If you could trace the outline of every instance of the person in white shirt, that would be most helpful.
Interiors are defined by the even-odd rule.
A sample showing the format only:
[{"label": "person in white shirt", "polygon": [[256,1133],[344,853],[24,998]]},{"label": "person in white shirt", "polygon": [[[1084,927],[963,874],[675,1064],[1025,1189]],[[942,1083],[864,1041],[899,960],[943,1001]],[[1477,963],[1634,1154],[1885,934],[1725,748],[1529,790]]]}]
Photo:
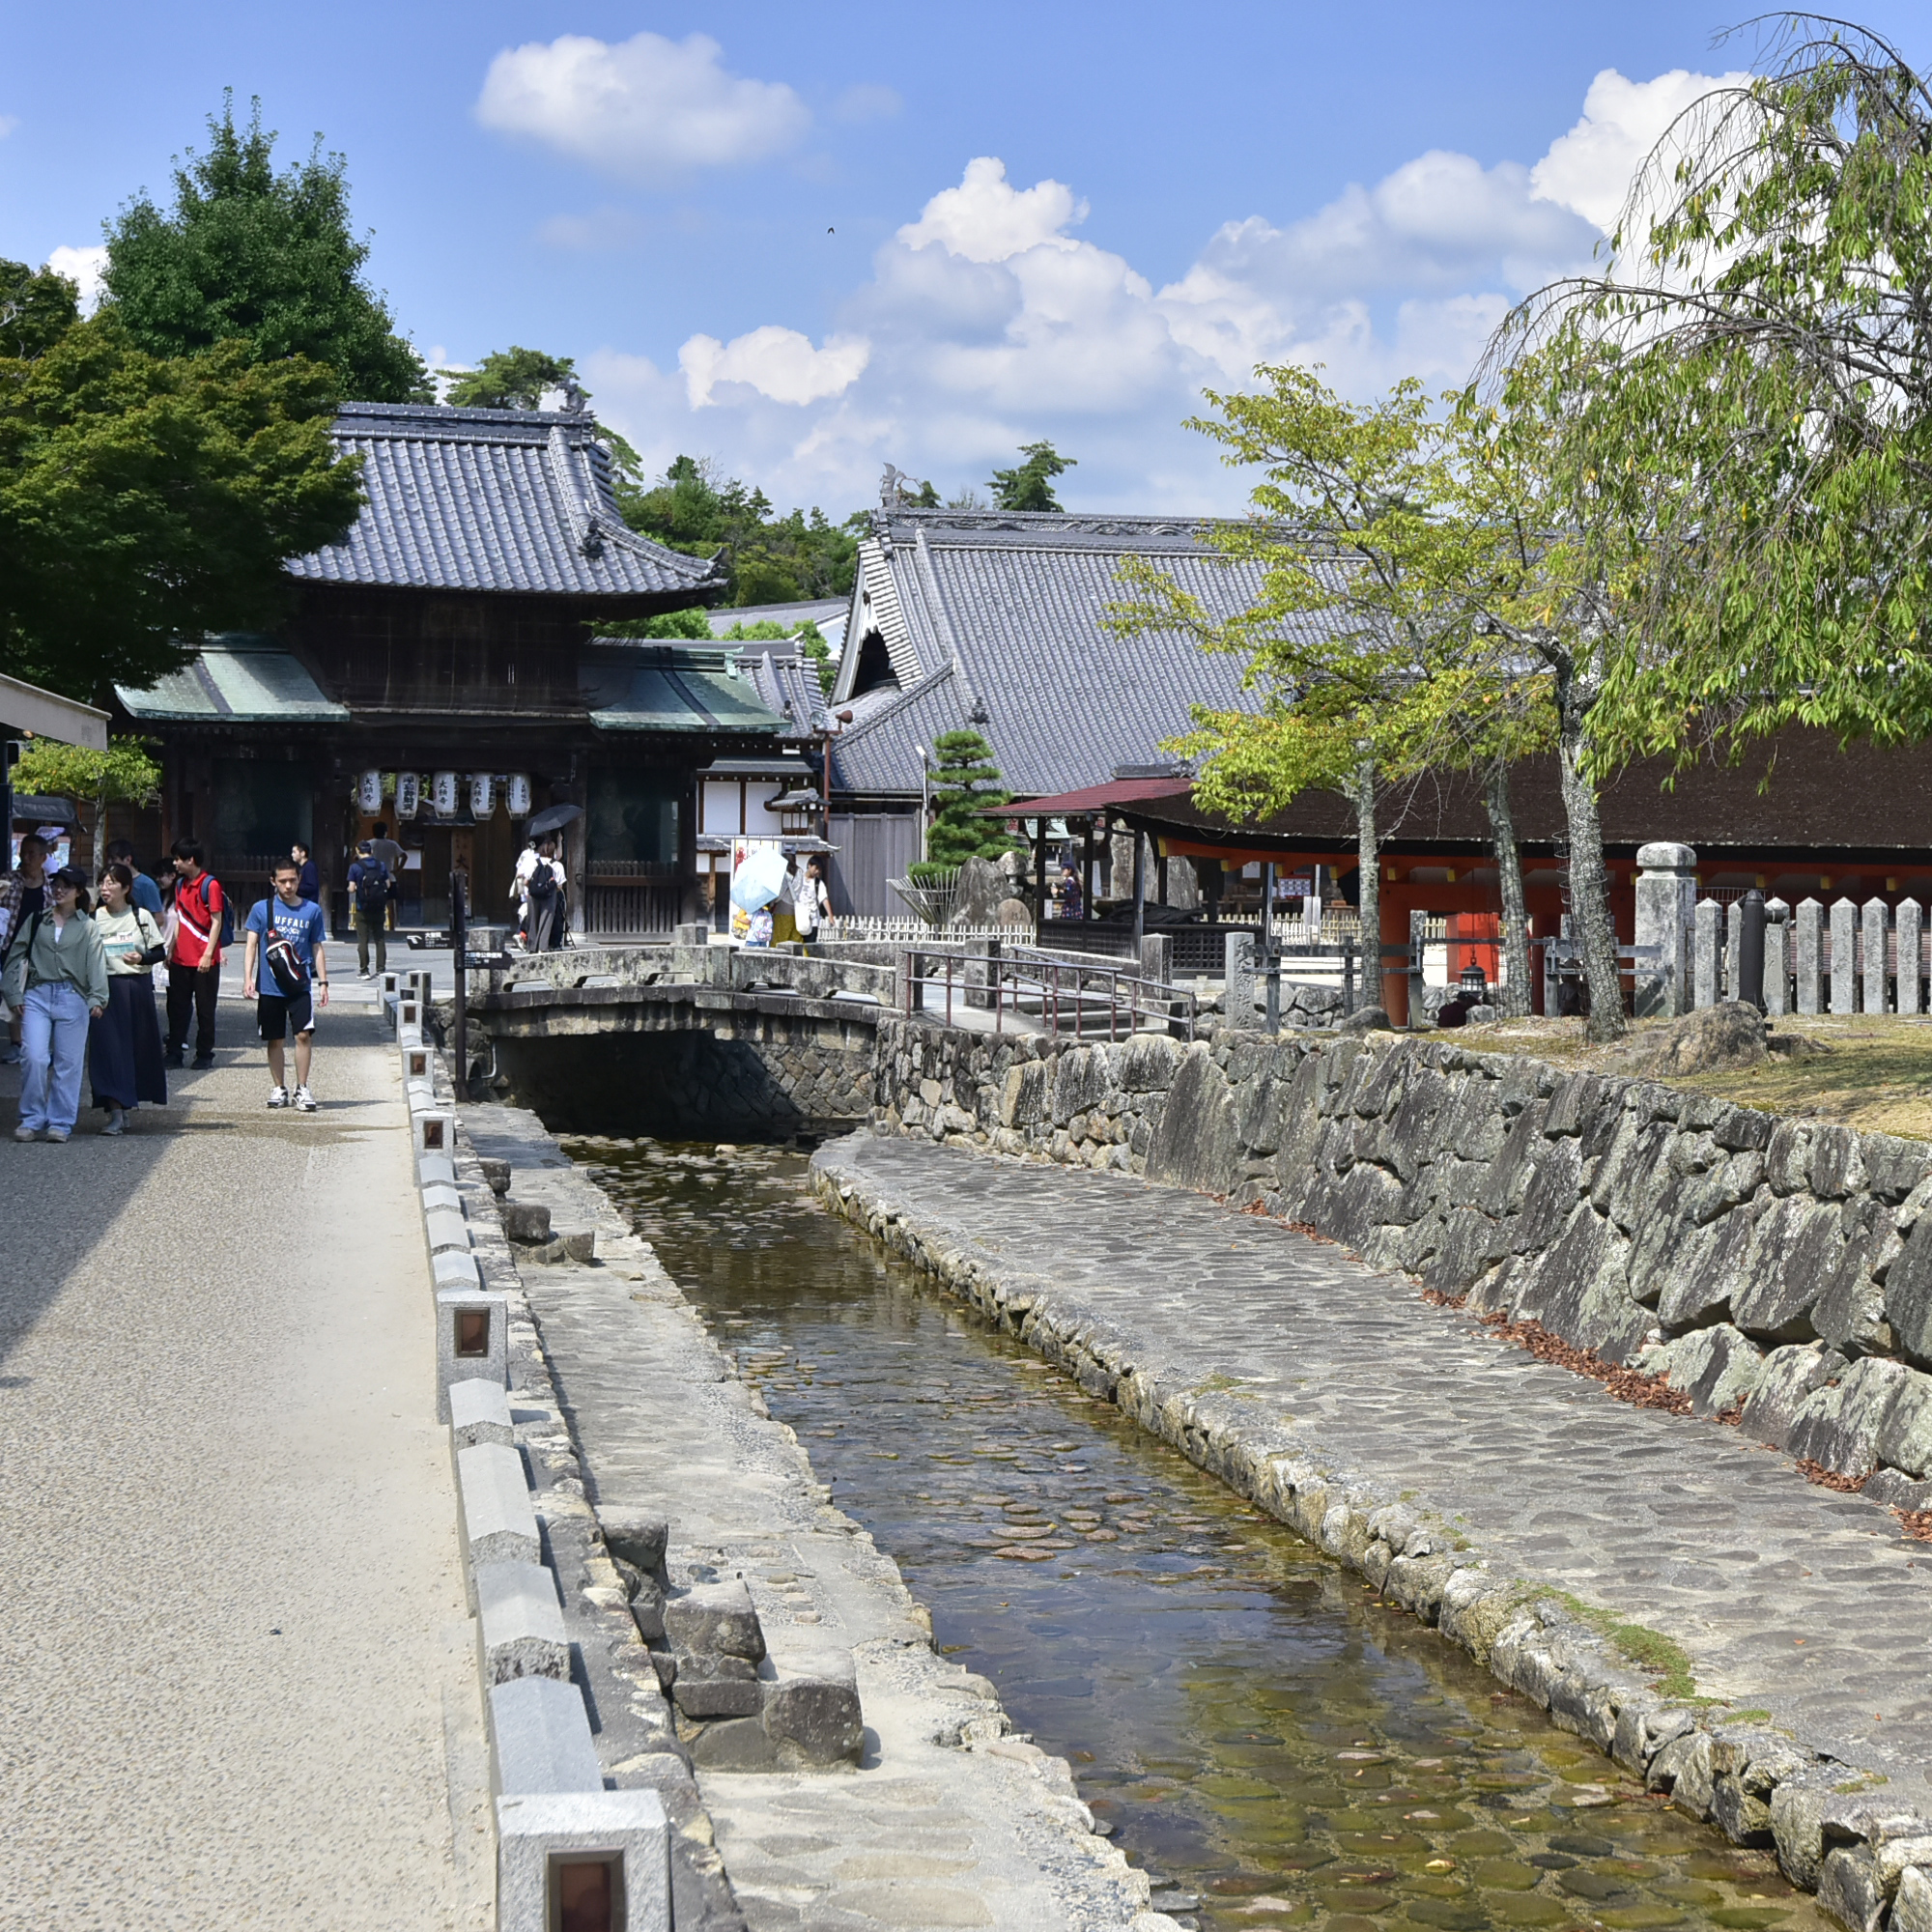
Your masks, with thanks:
[{"label": "person in white shirt", "polygon": [[806,859],[793,888],[793,915],[799,939],[808,946],[815,940],[822,925],[831,916],[829,890],[825,877],[825,861],[822,855],[812,855]]}]

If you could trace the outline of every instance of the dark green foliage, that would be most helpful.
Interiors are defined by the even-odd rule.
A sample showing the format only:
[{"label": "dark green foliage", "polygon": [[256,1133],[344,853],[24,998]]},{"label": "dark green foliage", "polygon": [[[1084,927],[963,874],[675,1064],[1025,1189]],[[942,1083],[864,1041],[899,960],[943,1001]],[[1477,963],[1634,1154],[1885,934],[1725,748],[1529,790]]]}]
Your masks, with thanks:
[{"label": "dark green foliage", "polygon": [[806,657],[813,661],[821,693],[824,696],[830,696],[837,679],[837,665],[831,653],[829,644],[814,623],[808,621],[802,628],[800,634],[801,650]]},{"label": "dark green foliage", "polygon": [[360,507],[359,463],[336,463],[328,429],[338,393],[334,372],[300,357],[261,364],[236,340],[190,357],[157,358],[136,346],[113,310],[71,327],[32,360],[0,358],[0,670],[97,702],[112,681],[142,687],[192,655],[180,639],[274,622],[290,594],[282,561],[339,538]]},{"label": "dark green foliage", "polygon": [[1014,839],[1000,821],[978,815],[986,808],[1006,803],[1012,795],[1004,789],[987,742],[978,731],[963,728],[939,735],[933,745],[936,768],[931,792],[934,814],[927,838],[927,863],[955,867],[974,857],[995,858],[1013,847]]},{"label": "dark green foliage", "polygon": [[430,398],[423,361],[395,331],[385,302],[362,278],[369,248],[351,232],[344,156],[323,154],[319,138],[307,160],[277,175],[271,158],[275,135],[261,127],[259,100],[245,128],[237,128],[230,96],[218,117],[209,117],[210,147],[176,167],[173,208],[165,212],[143,192],[107,227],[106,295],[132,345],[161,358],[189,355],[239,337],[265,365],[298,356],[335,370],[339,394],[357,400],[398,402]]},{"label": "dark green foliage", "polygon": [[618,496],[621,512],[634,529],[673,549],[703,557],[722,556],[731,580],[730,603],[741,606],[791,602],[846,594],[852,586],[861,516],[835,527],[819,508],[780,517],[762,491],[734,479],[721,478],[711,462],[679,455],[654,486],[645,489],[619,478]]},{"label": "dark green foliage", "polygon": [[33,360],[54,345],[78,319],[77,285],[50,269],[31,270],[27,265],[0,259],[0,357]]},{"label": "dark green foliage", "polygon": [[702,609],[691,608],[656,615],[629,625],[600,626],[604,634],[628,636],[648,639],[710,640],[712,636],[706,612]]},{"label": "dark green foliage", "polygon": [[575,360],[513,345],[509,350],[488,354],[474,369],[455,378],[444,395],[445,402],[455,407],[525,410],[537,410],[545,392],[560,388],[575,376]]},{"label": "dark green foliage", "polygon": [[991,483],[997,508],[1009,511],[1036,511],[1058,512],[1063,508],[1052,491],[1052,479],[1076,465],[1077,459],[1062,457],[1046,440],[1020,446],[1023,462],[1016,468],[993,472]]}]

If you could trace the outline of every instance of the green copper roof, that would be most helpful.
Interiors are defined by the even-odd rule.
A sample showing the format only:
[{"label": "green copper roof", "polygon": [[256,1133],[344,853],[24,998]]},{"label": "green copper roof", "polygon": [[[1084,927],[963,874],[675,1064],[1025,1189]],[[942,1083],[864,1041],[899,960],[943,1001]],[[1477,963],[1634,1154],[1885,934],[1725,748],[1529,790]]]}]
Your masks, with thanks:
[{"label": "green copper roof", "polygon": [[580,686],[593,724],[601,729],[623,731],[724,731],[778,733],[785,722],[762,702],[751,679],[738,670],[735,652],[602,642],[596,656],[585,660],[580,668]]},{"label": "green copper roof", "polygon": [[164,676],[145,690],[115,686],[117,696],[133,719],[152,722],[315,724],[347,722],[349,709],[326,697],[306,669],[292,654],[270,640],[238,633],[211,639],[186,668]]}]

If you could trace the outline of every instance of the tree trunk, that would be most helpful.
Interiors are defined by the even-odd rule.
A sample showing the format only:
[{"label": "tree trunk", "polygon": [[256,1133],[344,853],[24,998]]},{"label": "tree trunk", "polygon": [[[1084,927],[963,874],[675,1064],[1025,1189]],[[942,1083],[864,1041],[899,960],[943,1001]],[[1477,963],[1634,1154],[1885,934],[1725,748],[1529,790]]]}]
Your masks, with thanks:
[{"label": "tree trunk", "polygon": [[1375,767],[1372,761],[1364,761],[1356,770],[1351,799],[1357,818],[1359,944],[1361,1005],[1383,1006],[1379,920],[1379,863],[1376,810]]},{"label": "tree trunk", "polygon": [[1526,904],[1511,793],[1509,765],[1500,762],[1492,768],[1486,781],[1485,800],[1492,833],[1492,844],[1498,868],[1503,923],[1505,983],[1498,1005],[1504,1018],[1522,1018],[1532,1011]]},{"label": "tree trunk", "polygon": [[107,798],[104,792],[97,795],[93,833],[92,867],[92,884],[97,896],[105,861],[105,824]]},{"label": "tree trunk", "polygon": [[1627,1032],[1614,929],[1609,908],[1599,808],[1594,782],[1584,769],[1586,698],[1574,675],[1558,671],[1559,768],[1569,841],[1569,876],[1574,933],[1580,943],[1590,1005],[1586,1037],[1599,1044],[1619,1038]]}]

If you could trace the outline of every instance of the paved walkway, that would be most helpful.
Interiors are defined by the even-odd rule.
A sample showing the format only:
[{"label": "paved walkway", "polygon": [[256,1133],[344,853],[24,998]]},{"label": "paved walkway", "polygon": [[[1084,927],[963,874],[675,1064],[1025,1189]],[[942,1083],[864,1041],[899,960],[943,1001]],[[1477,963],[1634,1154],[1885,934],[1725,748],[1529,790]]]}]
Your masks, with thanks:
[{"label": "paved walkway", "polygon": [[1423,1304],[1412,1282],[1345,1260],[1339,1250],[1199,1196],[1127,1177],[1030,1164],[914,1141],[860,1135],[822,1149],[818,1163],[939,1244],[959,1249],[1002,1282],[1051,1299],[1058,1327],[1096,1320],[1129,1342],[1133,1361],[1166,1389],[1227,1390],[1258,1427],[1288,1432],[1334,1472],[1449,1518],[1502,1574],[1540,1579],[1667,1634],[1690,1653],[1702,1692],[1770,1712],[1810,1745],[1891,1778],[1890,1795],[1923,1809],[1932,1799],[1932,1547],[1905,1540],[1895,1517],[1861,1499],[1807,1485],[1785,1455],[1745,1443],[1734,1429],[1616,1404],[1595,1383],[1498,1342],[1470,1316]]},{"label": "paved walkway", "polygon": [[493,1923],[484,1745],[466,1616],[449,1460],[435,1416],[430,1294],[392,1052],[367,1009],[325,1015],[314,1081],[323,1108],[316,1116],[267,1113],[264,1061],[240,1006],[222,1002],[215,1069],[174,1074],[176,1105],[136,1114],[124,1140],[99,1139],[91,1112],[69,1146],[13,1143],[18,1070],[0,1071],[0,1190],[11,1225],[0,1286],[0,1925],[109,1928],[476,1928]]}]

